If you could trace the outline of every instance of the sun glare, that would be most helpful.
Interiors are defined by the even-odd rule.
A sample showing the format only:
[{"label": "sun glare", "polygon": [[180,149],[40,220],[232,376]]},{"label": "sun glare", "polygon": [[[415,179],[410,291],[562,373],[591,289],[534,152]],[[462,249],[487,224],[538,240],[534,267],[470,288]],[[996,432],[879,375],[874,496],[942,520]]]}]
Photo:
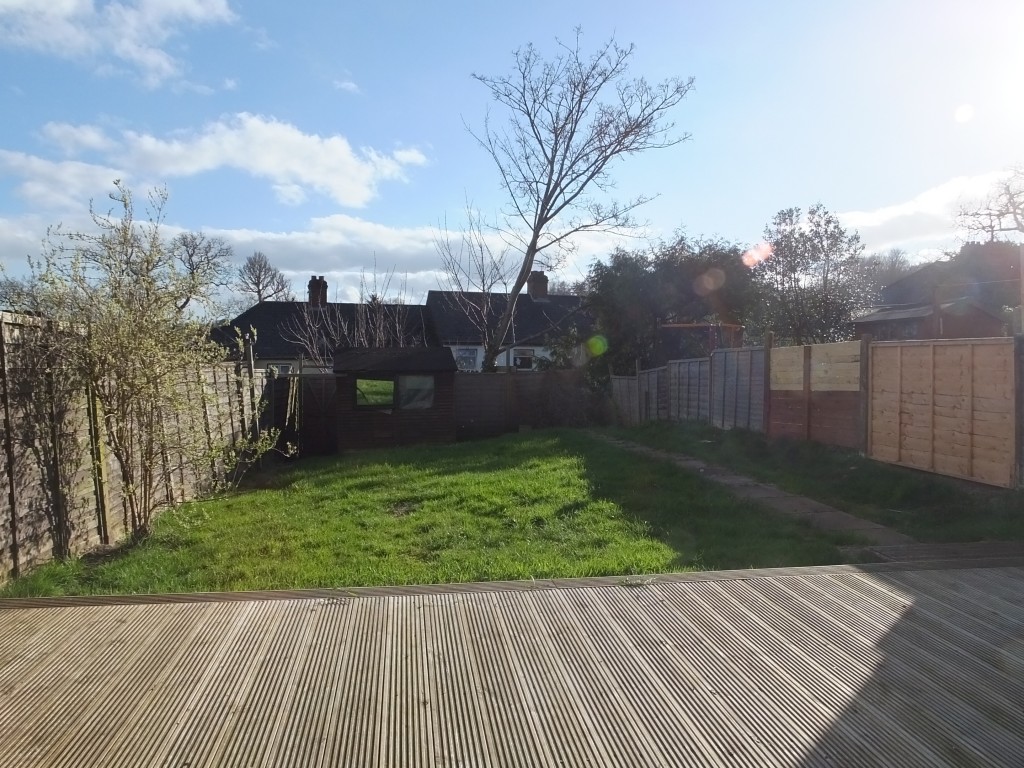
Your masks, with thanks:
[{"label": "sun glare", "polygon": [[761,241],[746,251],[742,257],[743,264],[749,268],[753,268],[767,259],[772,255],[772,246],[765,241]]},{"label": "sun glare", "polygon": [[965,103],[958,106],[954,112],[954,120],[958,123],[966,123],[972,120],[975,115],[975,109],[973,105]]}]

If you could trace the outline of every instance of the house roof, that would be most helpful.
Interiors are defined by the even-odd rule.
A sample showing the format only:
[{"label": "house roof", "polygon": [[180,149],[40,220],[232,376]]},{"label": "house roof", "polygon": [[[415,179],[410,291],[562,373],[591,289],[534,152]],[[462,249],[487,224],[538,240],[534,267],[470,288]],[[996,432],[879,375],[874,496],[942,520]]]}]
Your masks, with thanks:
[{"label": "house roof", "polygon": [[[525,292],[518,296],[508,342],[513,344],[540,343],[549,333],[567,330],[574,322],[584,330],[588,330],[592,324],[589,316],[582,312],[582,297],[567,295],[550,295],[544,299],[534,299]],[[428,292],[427,303],[439,341],[444,344],[483,344],[480,330],[463,308],[462,302],[468,302],[476,306],[484,306],[485,293],[442,291],[433,290]],[[489,323],[496,324],[509,300],[508,294],[491,294]]]},{"label": "house roof", "polygon": [[363,373],[436,372],[455,371],[457,367],[450,349],[443,347],[407,347],[403,348],[348,348],[340,350],[334,355],[334,373]]},{"label": "house roof", "polygon": [[[853,320],[855,324],[866,324],[925,318],[933,315],[935,304],[904,305],[880,309]],[[992,311],[980,303],[971,299],[963,298],[939,304],[942,313],[957,313],[969,309],[974,309],[997,319],[1003,319],[1000,315]]]},{"label": "house roof", "polygon": [[[319,311],[302,301],[263,301],[251,307],[236,317],[229,324],[214,329],[210,338],[226,346],[232,346],[235,328],[246,334],[252,327],[256,332],[254,352],[257,359],[271,360],[284,359],[297,359],[302,353],[302,346],[289,337],[288,328],[302,325],[307,311]],[[403,335],[407,343],[436,346],[437,342],[426,307],[422,305],[402,305],[388,304],[383,306],[389,311],[400,313],[403,319]],[[361,305],[354,303],[329,302],[324,309],[351,327],[355,322],[358,309]]]}]

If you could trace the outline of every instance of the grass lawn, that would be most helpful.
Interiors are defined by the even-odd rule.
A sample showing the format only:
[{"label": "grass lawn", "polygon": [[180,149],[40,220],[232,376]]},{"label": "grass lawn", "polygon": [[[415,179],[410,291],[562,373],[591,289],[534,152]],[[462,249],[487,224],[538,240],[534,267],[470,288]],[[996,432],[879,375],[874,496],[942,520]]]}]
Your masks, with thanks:
[{"label": "grass lawn", "polygon": [[802,441],[782,440],[770,441],[763,435],[742,430],[723,431],[697,423],[672,424],[658,423],[635,428],[607,430],[609,434],[661,449],[682,453],[714,463],[888,526],[926,542],[966,542],[984,540],[1024,541],[1024,492],[987,487],[869,460],[855,452]]},{"label": "grass lawn", "polygon": [[374,452],[303,461],[251,479],[254,488],[223,498],[188,505],[161,516],[150,540],[110,557],[47,565],[7,587],[2,596],[206,591],[301,588],[636,574],[683,570],[822,564],[841,561],[835,545],[844,541],[731,496],[726,490],[664,462],[647,460],[574,431],[543,431],[478,442]]}]

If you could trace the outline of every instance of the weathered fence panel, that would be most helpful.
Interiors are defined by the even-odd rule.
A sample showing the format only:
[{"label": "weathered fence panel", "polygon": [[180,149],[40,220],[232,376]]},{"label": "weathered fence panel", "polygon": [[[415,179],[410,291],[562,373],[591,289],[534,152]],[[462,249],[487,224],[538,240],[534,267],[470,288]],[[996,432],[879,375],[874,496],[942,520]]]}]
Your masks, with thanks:
[{"label": "weathered fence panel", "polygon": [[[22,574],[54,558],[51,504],[60,503],[63,494],[52,492],[56,475],[51,458],[42,454],[27,427],[32,396],[18,370],[8,367],[8,347],[16,345],[19,329],[28,320],[5,312],[0,318],[0,465],[4,488],[0,492],[0,584],[13,575]],[[46,427],[62,437],[61,450],[74,447],[74,456],[62,455],[58,459],[72,470],[67,512],[71,524],[70,553],[78,555],[98,545],[118,543],[130,531],[120,467],[106,444],[91,394],[83,391],[73,402],[65,418],[52,418]],[[189,423],[202,425],[201,437],[208,445],[241,436],[255,413],[252,395],[262,390],[261,374],[251,383],[244,369],[239,373],[234,364],[220,364],[201,371],[183,372],[179,386],[193,404],[193,412],[165,418],[163,425],[167,448],[160,457],[158,494],[172,503],[193,497],[201,485],[200,479],[208,475],[209,467],[194,466],[185,439],[190,434]]]},{"label": "weathered fence panel", "polygon": [[640,401],[638,391],[638,378],[633,376],[611,376],[612,397],[617,417],[622,424],[628,426],[637,426],[640,422]]},{"label": "weathered fence panel", "polygon": [[862,415],[861,368],[862,342],[855,341],[829,344],[774,348],[771,352],[769,425],[768,434],[773,437],[787,437],[858,449],[864,448],[864,431]]},{"label": "weathered fence panel", "polygon": [[710,420],[711,357],[672,361],[667,363],[668,379],[668,401],[669,419],[673,421],[693,420],[706,422]]},{"label": "weathered fence panel", "polygon": [[666,367],[661,367],[639,372],[637,377],[639,406],[639,419],[641,423],[656,421],[663,421],[669,419],[669,400],[668,373]]},{"label": "weathered fence panel", "polygon": [[1018,421],[1015,340],[1010,338],[879,342],[872,345],[869,369],[870,388],[868,456],[878,460],[1008,488],[1017,484]]},{"label": "weathered fence panel", "polygon": [[461,439],[479,438],[499,435],[518,428],[512,378],[515,374],[497,374],[460,373],[455,376],[455,410],[457,426],[457,436]]},{"label": "weathered fence panel", "polygon": [[765,409],[768,381],[766,374],[767,351],[763,348],[717,349],[711,355],[711,388],[710,421],[712,425],[724,429],[741,428],[757,431],[765,431]]}]

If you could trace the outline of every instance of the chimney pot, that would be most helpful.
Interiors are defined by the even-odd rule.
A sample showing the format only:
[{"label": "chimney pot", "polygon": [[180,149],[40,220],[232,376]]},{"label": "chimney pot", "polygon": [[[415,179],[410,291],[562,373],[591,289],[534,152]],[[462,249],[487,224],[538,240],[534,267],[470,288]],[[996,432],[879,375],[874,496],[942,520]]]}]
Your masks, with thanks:
[{"label": "chimney pot", "polygon": [[532,271],[527,280],[527,291],[529,296],[535,300],[546,300],[548,297],[548,279],[544,271]]}]

